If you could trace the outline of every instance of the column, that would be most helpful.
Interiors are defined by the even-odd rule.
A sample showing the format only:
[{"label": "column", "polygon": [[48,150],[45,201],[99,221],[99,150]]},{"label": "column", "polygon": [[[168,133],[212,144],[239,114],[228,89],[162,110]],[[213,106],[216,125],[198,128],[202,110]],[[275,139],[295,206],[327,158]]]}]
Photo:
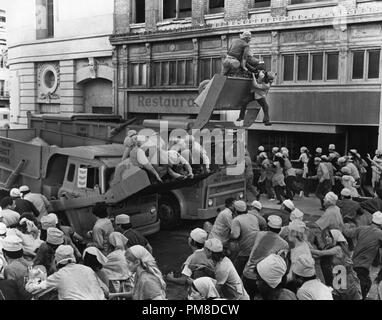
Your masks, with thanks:
[{"label": "column", "polygon": [[[380,79],[380,86],[381,84],[380,90],[381,94],[380,95],[380,108],[379,123],[378,142],[378,149],[382,149],[382,55],[380,55],[380,69],[379,73]],[[381,47],[381,53],[382,51],[382,45]]]},{"label": "column", "polygon": [[131,13],[131,1],[129,0],[114,0],[114,33],[127,33],[130,31]]},{"label": "column", "polygon": [[196,26],[197,25],[204,25],[205,23],[204,16],[206,12],[207,2],[207,0],[192,0],[192,24]]},{"label": "column", "polygon": [[76,82],[76,71],[75,60],[65,60],[60,62],[60,103],[61,101],[60,110],[63,113],[80,113],[84,112],[84,104],[83,89]]}]

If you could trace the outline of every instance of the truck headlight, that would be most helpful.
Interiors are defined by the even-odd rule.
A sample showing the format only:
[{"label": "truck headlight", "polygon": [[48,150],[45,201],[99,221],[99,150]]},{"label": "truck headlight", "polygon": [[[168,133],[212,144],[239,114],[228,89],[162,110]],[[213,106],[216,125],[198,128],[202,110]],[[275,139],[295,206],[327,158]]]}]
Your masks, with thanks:
[{"label": "truck headlight", "polygon": [[208,202],[208,206],[211,207],[212,207],[214,203],[212,199],[209,199]]},{"label": "truck headlight", "polygon": [[150,213],[153,215],[157,213],[157,210],[154,206],[152,209],[151,207]]},{"label": "truck headlight", "polygon": [[244,198],[244,194],[242,193],[239,194],[239,199],[243,199]]}]

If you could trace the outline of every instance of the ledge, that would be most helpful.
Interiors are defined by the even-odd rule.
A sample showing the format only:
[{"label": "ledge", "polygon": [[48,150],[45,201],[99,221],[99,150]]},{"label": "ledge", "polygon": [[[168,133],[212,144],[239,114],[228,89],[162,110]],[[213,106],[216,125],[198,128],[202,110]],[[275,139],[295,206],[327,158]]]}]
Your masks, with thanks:
[{"label": "ledge", "polygon": [[291,5],[293,4],[287,6],[287,10],[290,11],[295,10],[308,9],[325,7],[336,6],[338,5],[338,1],[336,0],[328,0],[330,1],[326,1],[314,3],[296,4]]}]

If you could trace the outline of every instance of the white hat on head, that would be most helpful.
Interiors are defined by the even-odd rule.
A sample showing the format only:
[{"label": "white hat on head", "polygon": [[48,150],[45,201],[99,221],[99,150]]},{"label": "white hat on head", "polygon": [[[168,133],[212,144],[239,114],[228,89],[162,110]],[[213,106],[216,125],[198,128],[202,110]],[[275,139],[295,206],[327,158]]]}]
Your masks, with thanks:
[{"label": "white hat on head", "polygon": [[251,204],[251,206],[255,208],[259,211],[262,210],[262,204],[258,201],[255,200],[255,202],[254,200]]},{"label": "white hat on head", "polygon": [[18,237],[17,236],[12,234],[5,237],[2,242],[3,248],[6,251],[11,252],[15,252],[19,251],[23,249],[22,244],[22,240]]},{"label": "white hat on head", "polygon": [[304,216],[304,213],[300,210],[297,208],[291,212],[290,216],[290,220],[292,221],[297,219],[302,221]]},{"label": "white hat on head", "polygon": [[223,252],[223,246],[222,242],[219,239],[213,238],[211,239],[206,240],[205,245],[204,245],[206,249],[210,250],[210,251],[215,253],[219,253]]},{"label": "white hat on head", "polygon": [[69,245],[61,245],[56,249],[55,254],[55,258],[56,264],[62,264],[72,262],[76,262],[75,255],[74,257],[74,252],[73,248]]},{"label": "white hat on head", "polygon": [[318,147],[317,149],[316,147],[316,153],[322,153],[323,152],[322,148]]},{"label": "white hat on head", "polygon": [[235,201],[234,203],[234,207],[236,211],[241,212],[246,212],[247,210],[247,206],[245,202],[240,200],[241,201]]},{"label": "white hat on head", "polygon": [[298,232],[303,233],[305,233],[306,229],[306,224],[302,221],[298,219],[296,219],[291,222],[290,221],[289,227],[288,225],[289,230]]},{"label": "white hat on head", "polygon": [[64,242],[64,233],[60,230],[56,228],[48,228],[47,231],[47,237],[46,242],[51,244],[54,245],[62,245]]},{"label": "white hat on head", "polygon": [[125,214],[121,214],[121,215],[116,216],[115,220],[115,224],[120,225],[130,224],[130,218],[129,216]]},{"label": "white hat on head", "polygon": [[285,274],[287,270],[287,266],[285,260],[280,256],[275,254],[271,254],[257,264],[256,268],[261,278],[273,289],[277,287],[281,282],[282,278]]},{"label": "white hat on head", "polygon": [[295,208],[294,203],[290,200],[288,199],[284,201],[283,204],[284,206],[293,211],[294,209],[295,211]]},{"label": "white hat on head", "polygon": [[336,146],[334,144],[330,144],[328,149],[331,150],[335,150],[336,148]]},{"label": "white hat on head", "polygon": [[4,223],[0,222],[0,236],[3,236],[7,234],[7,227]]},{"label": "white hat on head", "polygon": [[310,277],[314,276],[316,274],[315,267],[315,262],[311,255],[306,254],[302,254],[304,255],[299,256],[297,260],[294,264],[292,264],[292,272],[300,276],[309,278]]},{"label": "white hat on head", "polygon": [[206,231],[200,228],[195,228],[197,229],[192,230],[190,234],[190,238],[196,242],[200,244],[205,244],[205,243],[207,239],[208,235]]},{"label": "white hat on head", "polygon": [[258,149],[258,151],[263,152],[265,151],[265,148],[263,146],[259,146]]},{"label": "white hat on head", "polygon": [[319,157],[315,157],[314,160],[314,162],[320,162],[323,160]]},{"label": "white hat on head", "polygon": [[373,223],[378,225],[382,225],[382,212],[378,211],[374,213],[372,217],[372,221]]},{"label": "white hat on head", "polygon": [[342,188],[341,194],[342,196],[347,197],[351,197],[351,194],[352,196],[351,190],[347,189],[349,188],[344,188],[343,190]]},{"label": "white hat on head", "polygon": [[347,160],[348,159],[344,157],[340,157],[338,160],[338,163],[345,163]]},{"label": "white hat on head", "polygon": [[106,265],[108,261],[107,257],[105,257],[99,249],[95,247],[89,247],[85,249],[83,253],[83,259],[87,253],[88,254],[89,254],[96,257],[97,260],[102,266]]},{"label": "white hat on head", "polygon": [[324,200],[326,202],[330,202],[328,203],[334,204],[338,201],[338,197],[335,193],[331,192],[330,192],[326,194]]},{"label": "white hat on head", "polygon": [[273,153],[277,153],[279,150],[279,148],[277,147],[273,147],[272,150]]},{"label": "white hat on head", "polygon": [[129,130],[127,134],[127,137],[131,138],[132,137],[138,134],[136,130]]},{"label": "white hat on head", "polygon": [[42,217],[40,223],[41,221],[41,226],[43,230],[48,230],[48,228],[55,228],[58,223],[58,218],[56,214],[54,214],[52,213]]},{"label": "white hat on head", "polygon": [[274,215],[272,215],[268,217],[268,226],[274,229],[281,229],[282,225],[282,221],[281,217]]},{"label": "white hat on head", "polygon": [[20,190],[16,188],[12,188],[14,189],[11,189],[10,193],[10,197],[17,198],[21,196],[20,191]]},{"label": "white hat on head", "polygon": [[30,188],[28,186],[24,185],[25,186],[21,186],[19,189],[20,193],[29,192],[30,190]]},{"label": "white hat on head", "polygon": [[248,30],[243,30],[241,34],[240,33],[240,38],[251,38],[252,35],[250,31]]}]

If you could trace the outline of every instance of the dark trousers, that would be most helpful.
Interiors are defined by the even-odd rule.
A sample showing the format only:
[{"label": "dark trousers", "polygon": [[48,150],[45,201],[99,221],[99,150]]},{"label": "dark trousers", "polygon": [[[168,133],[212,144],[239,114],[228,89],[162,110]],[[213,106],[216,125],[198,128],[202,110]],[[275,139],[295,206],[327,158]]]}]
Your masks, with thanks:
[{"label": "dark trousers", "polygon": [[265,98],[261,98],[256,100],[257,102],[262,108],[264,115],[263,123],[264,122],[268,122],[270,121],[269,112],[269,106]]},{"label": "dark trousers", "polygon": [[333,279],[332,256],[324,256],[320,258],[320,264],[322,272],[324,277],[325,283],[328,286],[332,286],[333,284]]},{"label": "dark trousers", "polygon": [[248,262],[249,256],[237,256],[234,262],[234,267],[235,265],[236,270],[240,277],[241,277],[245,267],[246,263]]},{"label": "dark trousers", "polygon": [[288,176],[285,178],[286,188],[286,198],[292,200],[293,200],[294,196],[296,193],[295,187],[294,186],[296,179],[296,177],[294,176]]},{"label": "dark trousers", "polygon": [[371,287],[372,283],[371,279],[370,278],[369,270],[365,268],[361,267],[355,267],[353,268],[357,274],[358,279],[360,280],[360,284],[362,293],[362,297],[364,301],[365,300]]},{"label": "dark trousers", "polygon": [[256,280],[250,279],[243,276],[242,281],[243,279],[243,285],[249,296],[251,300],[254,300],[254,296],[255,297],[257,292],[258,292]]},{"label": "dark trousers", "polygon": [[284,200],[285,196],[285,187],[279,186],[274,186],[275,194],[276,192],[276,198],[280,201],[278,202],[282,202]]}]

